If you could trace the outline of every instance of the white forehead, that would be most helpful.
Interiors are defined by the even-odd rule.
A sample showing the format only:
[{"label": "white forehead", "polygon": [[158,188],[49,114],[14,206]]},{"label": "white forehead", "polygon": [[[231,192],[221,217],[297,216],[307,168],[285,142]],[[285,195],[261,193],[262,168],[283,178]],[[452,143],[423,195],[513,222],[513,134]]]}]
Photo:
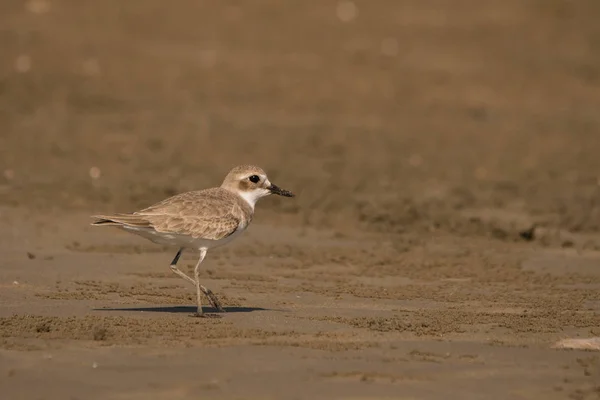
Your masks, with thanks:
[{"label": "white forehead", "polygon": [[230,170],[229,174],[233,176],[244,175],[250,175],[254,174],[258,175],[261,174],[265,175],[265,171],[261,168],[254,165],[240,165]]}]

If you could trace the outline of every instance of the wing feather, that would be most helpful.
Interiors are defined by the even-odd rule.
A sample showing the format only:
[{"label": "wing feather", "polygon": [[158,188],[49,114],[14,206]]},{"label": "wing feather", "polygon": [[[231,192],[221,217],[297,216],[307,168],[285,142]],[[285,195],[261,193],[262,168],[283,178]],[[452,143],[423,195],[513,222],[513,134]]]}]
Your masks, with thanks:
[{"label": "wing feather", "polygon": [[122,214],[95,216],[101,220],[97,221],[92,225],[122,225],[152,228],[158,232],[182,234],[194,237],[215,240],[222,239],[234,233],[241,225],[245,226],[250,222],[252,215],[234,194],[222,188],[212,188],[203,190],[178,194],[132,214]]}]

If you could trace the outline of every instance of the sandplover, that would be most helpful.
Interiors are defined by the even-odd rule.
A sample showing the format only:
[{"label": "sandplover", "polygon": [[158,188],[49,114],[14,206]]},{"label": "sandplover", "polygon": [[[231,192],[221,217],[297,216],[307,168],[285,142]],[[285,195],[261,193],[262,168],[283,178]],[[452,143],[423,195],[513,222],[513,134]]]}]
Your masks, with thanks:
[{"label": "sandplover", "polygon": [[[115,226],[121,229],[141,236],[157,244],[177,246],[179,249],[170,265],[171,270],[182,278],[195,285],[197,297],[197,316],[203,316],[201,297],[202,292],[218,311],[224,311],[219,301],[212,291],[200,284],[199,275],[200,266],[206,255],[208,250],[226,244],[241,234],[249,225],[252,220],[256,202],[261,198],[273,194],[289,197],[295,196],[292,192],[282,189],[271,183],[263,169],[250,165],[242,165],[234,168],[228,173],[220,187],[211,188],[183,193],[173,196],[139,211],[127,214],[97,215],[91,217],[98,219],[91,225],[98,226]],[[199,258],[194,270],[194,279],[177,268],[177,262],[185,248],[199,250]]]}]

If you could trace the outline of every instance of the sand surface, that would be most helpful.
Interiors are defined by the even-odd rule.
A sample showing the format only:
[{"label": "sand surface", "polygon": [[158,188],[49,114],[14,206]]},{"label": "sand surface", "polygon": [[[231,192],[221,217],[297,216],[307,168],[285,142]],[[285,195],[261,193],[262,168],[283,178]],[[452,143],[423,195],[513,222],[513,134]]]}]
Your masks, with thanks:
[{"label": "sand surface", "polygon": [[[570,348],[574,339],[600,338],[600,33],[598,1],[434,1],[284,2],[158,1],[9,1],[0,6],[0,389],[1,399],[600,399],[600,351]],[[218,185],[232,165],[254,163],[266,169],[272,181],[299,194],[293,199],[271,197],[260,201],[252,227],[237,241],[207,254],[201,281],[218,295],[227,310],[217,318],[194,318],[194,288],[170,272],[168,265],[176,251],[117,230],[88,226],[92,214],[133,211],[178,192]],[[197,255],[187,252],[179,263],[184,272],[192,269]]]}]

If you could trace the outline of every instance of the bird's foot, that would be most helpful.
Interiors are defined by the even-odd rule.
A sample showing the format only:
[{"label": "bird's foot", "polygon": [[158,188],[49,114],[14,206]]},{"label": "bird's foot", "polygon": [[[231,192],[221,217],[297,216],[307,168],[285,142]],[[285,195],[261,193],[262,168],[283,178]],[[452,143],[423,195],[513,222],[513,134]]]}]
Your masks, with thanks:
[{"label": "bird's foot", "polygon": [[202,287],[202,289],[207,298],[211,304],[217,311],[218,312],[225,312],[225,310],[222,306],[221,303],[217,297],[211,290],[204,287]]}]

